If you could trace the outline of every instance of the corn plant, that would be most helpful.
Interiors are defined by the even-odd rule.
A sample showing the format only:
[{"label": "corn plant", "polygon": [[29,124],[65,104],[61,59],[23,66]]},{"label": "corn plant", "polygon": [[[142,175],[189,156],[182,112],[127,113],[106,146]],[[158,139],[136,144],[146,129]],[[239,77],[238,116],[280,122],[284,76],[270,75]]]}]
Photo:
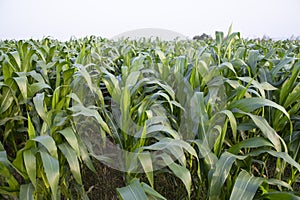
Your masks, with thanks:
[{"label": "corn plant", "polygon": [[80,39],[74,39],[64,42],[47,38],[40,40],[0,41],[0,196],[5,199],[89,199],[82,176],[85,165],[96,174],[92,158],[123,173],[125,187],[115,189],[119,199],[170,199],[160,188],[159,178],[167,174],[174,178],[172,184],[178,184],[180,192],[173,191],[175,199],[300,199],[299,189],[300,161],[299,87],[300,59],[299,41],[282,41],[243,39],[239,32],[232,32],[231,26],[227,35],[217,31],[214,39],[194,41],[187,40],[162,41],[157,38],[133,40],[128,39],[110,40],[92,36]]}]

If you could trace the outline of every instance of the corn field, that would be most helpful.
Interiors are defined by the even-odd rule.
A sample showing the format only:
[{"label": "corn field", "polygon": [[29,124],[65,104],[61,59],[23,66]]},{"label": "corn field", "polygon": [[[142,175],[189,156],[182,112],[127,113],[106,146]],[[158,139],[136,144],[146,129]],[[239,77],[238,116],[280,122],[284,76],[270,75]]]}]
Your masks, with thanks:
[{"label": "corn field", "polygon": [[[235,200],[240,199],[300,199],[300,52],[299,41],[286,40],[282,41],[243,39],[237,31],[226,35],[222,32],[215,32],[215,39],[162,41],[154,38],[134,40],[125,39],[111,40],[92,36],[81,39],[74,39],[64,42],[48,38],[37,40],[0,40],[0,199],[116,199],[130,200],[163,199],[208,199],[212,200],[225,199]],[[115,194],[96,198],[91,192],[92,187],[87,187],[89,181],[84,175],[87,171],[96,177],[106,176],[104,172],[95,169],[99,163],[120,172],[122,185],[113,189]]]}]

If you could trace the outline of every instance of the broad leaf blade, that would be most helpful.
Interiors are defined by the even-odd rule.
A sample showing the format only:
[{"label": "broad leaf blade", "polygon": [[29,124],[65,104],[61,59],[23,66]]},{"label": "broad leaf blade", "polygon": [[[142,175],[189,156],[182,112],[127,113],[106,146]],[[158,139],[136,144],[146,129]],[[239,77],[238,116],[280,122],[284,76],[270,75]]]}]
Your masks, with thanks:
[{"label": "broad leaf blade", "polygon": [[58,198],[57,197],[58,192],[59,174],[59,162],[58,160],[47,153],[42,151],[40,151],[40,153],[42,160],[46,176],[52,192],[53,194],[54,199]]},{"label": "broad leaf blade", "polygon": [[24,162],[26,170],[31,182],[32,182],[33,186],[36,186],[36,174],[37,170],[36,165],[36,158],[34,154],[33,154],[31,149],[29,149],[23,152],[24,159]]},{"label": "broad leaf blade", "polygon": [[82,185],[82,181],[80,168],[79,164],[75,150],[73,150],[67,143],[63,143],[58,146],[61,151],[67,160],[69,164],[70,169],[74,177],[77,182],[78,183]]},{"label": "broad leaf blade", "polygon": [[79,145],[80,154],[81,158],[86,165],[92,172],[97,173],[92,161],[85,145],[83,141],[80,138],[78,139]]},{"label": "broad leaf blade", "polygon": [[247,98],[241,99],[230,104],[228,109],[233,109],[235,108],[241,110],[245,112],[251,112],[259,108],[266,106],[274,107],[282,112],[289,118],[289,115],[285,109],[285,108],[278,104],[270,100],[262,98],[252,97],[254,98]]},{"label": "broad leaf blade", "polygon": [[33,98],[33,102],[35,106],[35,108],[39,116],[47,123],[48,123],[48,121],[46,111],[44,107],[44,93],[39,93]]},{"label": "broad leaf blade", "polygon": [[252,200],[258,188],[264,180],[264,179],[259,177],[255,177],[251,175],[247,172],[243,170],[242,170],[238,176],[235,182],[230,198],[230,200],[242,199],[245,200]]},{"label": "broad leaf blade", "polygon": [[264,199],[277,200],[300,200],[299,193],[298,196],[294,194],[291,192],[286,192],[282,191],[280,192],[269,192],[263,195]]},{"label": "broad leaf blade", "polygon": [[144,172],[145,172],[149,182],[152,187],[154,187],[154,181],[153,172],[153,168],[151,156],[150,152],[146,151],[148,152],[143,152],[138,154],[138,157],[141,164],[144,170]]},{"label": "broad leaf blade", "polygon": [[17,77],[12,78],[16,81],[16,82],[22,95],[25,102],[26,102],[27,98],[27,78],[24,74],[23,76]]},{"label": "broad leaf blade", "polygon": [[63,135],[69,144],[76,152],[79,157],[80,153],[80,152],[77,138],[73,130],[71,130],[73,129],[69,127],[67,128],[66,128],[58,132],[61,133]]},{"label": "broad leaf blade", "polygon": [[221,194],[221,189],[227,178],[229,174],[231,167],[233,163],[236,159],[236,157],[231,154],[227,152],[226,152],[222,154],[220,158],[217,162],[215,166],[215,169],[211,169],[213,173],[212,176],[209,187],[209,198],[211,199],[215,199],[219,198],[220,192]]},{"label": "broad leaf blade", "polygon": [[131,184],[125,187],[121,188],[117,188],[117,193],[118,191],[119,197],[123,200],[146,200],[148,199],[140,183],[137,179],[134,179]]},{"label": "broad leaf blade", "polygon": [[41,135],[43,136],[39,136],[33,139],[34,141],[38,142],[43,145],[54,158],[58,158],[57,149],[56,144],[53,138],[48,135]]},{"label": "broad leaf blade", "polygon": [[241,149],[244,148],[251,148],[268,147],[273,147],[275,146],[266,139],[262,137],[253,137],[255,138],[250,138],[242,141],[234,145],[228,149],[228,152],[230,152],[234,154],[238,154]]},{"label": "broad leaf blade", "polygon": [[142,182],[141,184],[143,188],[146,193],[146,194],[150,195],[150,196],[155,198],[156,200],[156,198],[166,200],[166,198],[164,197],[148,185]]},{"label": "broad leaf blade", "polygon": [[188,194],[188,197],[190,197],[191,193],[191,189],[192,181],[190,172],[187,168],[177,164],[172,159],[169,155],[165,154],[161,156],[162,157],[164,161],[168,166],[174,174],[176,176],[182,181],[185,186],[186,190]]},{"label": "broad leaf blade", "polygon": [[282,148],[281,147],[281,143],[283,146],[285,151],[287,152],[287,147],[284,141],[276,132],[268,123],[263,117],[255,115],[253,115],[249,113],[243,113],[245,114],[249,116],[250,116],[253,121],[262,132],[264,136],[270,140],[278,152],[280,152]]},{"label": "broad leaf blade", "polygon": [[24,185],[21,185],[20,188],[19,199],[24,200],[34,200],[34,188],[32,184],[28,184]]}]

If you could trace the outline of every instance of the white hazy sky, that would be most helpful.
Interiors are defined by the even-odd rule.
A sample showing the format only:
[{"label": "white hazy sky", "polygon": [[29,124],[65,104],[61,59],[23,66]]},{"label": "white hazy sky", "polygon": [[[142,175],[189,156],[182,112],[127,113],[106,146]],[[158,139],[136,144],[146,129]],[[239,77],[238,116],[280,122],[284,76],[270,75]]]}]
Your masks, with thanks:
[{"label": "white hazy sky", "polygon": [[120,33],[134,29],[145,28],[160,28],[172,30],[183,34],[190,37],[204,33],[212,35],[217,30],[226,32],[231,23],[233,24],[233,31],[239,31],[243,37],[261,37],[265,35],[275,38],[287,38],[300,35],[300,0],[187,0],[152,0],[150,1],[136,0],[39,0],[0,0],[0,39],[16,39],[41,38],[44,36],[50,36],[62,40],[68,39],[72,36],[79,37],[94,35],[110,38]]}]

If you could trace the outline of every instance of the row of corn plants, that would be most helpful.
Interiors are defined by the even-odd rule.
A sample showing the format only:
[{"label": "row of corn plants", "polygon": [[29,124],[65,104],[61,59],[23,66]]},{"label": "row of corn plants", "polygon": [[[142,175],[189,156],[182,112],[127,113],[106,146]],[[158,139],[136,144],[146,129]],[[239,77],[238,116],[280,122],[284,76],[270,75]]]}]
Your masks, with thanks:
[{"label": "row of corn plants", "polygon": [[300,85],[299,81],[300,65],[300,52],[299,41],[250,40],[241,38],[240,33],[226,33],[215,32],[215,39],[162,41],[158,39],[141,39],[137,40],[121,39],[117,41],[94,37],[74,39],[64,42],[48,38],[37,40],[0,40],[0,198],[8,199],[89,199],[82,173],[85,167],[97,174],[92,159],[122,172],[126,186],[116,189],[119,198],[125,200],[140,199],[168,199],[167,193],[158,190],[157,178],[168,174],[174,177],[173,182],[183,188],[172,191],[178,199],[300,199]]}]

